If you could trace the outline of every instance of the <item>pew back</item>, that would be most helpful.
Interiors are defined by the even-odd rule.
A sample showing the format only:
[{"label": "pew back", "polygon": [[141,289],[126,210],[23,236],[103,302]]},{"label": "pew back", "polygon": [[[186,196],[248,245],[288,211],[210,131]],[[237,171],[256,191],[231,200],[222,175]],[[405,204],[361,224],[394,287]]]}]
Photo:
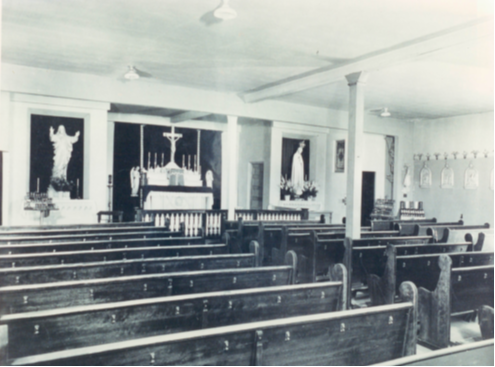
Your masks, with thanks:
[{"label": "pew back", "polygon": [[96,347],[82,348],[27,357],[14,360],[14,364],[42,364],[141,365],[145,364],[190,365],[195,364],[214,365],[359,365],[379,362],[415,353],[416,331],[416,288],[408,282],[404,287],[404,294],[408,295],[407,302],[379,307],[336,312],[266,321],[173,334],[108,344]]},{"label": "pew back", "polygon": [[9,255],[0,255],[0,268],[10,268],[32,266],[81,263],[92,262],[117,261],[122,260],[180,256],[188,256],[229,253],[229,248],[224,244],[210,244],[206,245],[194,245],[172,246],[160,247],[156,246],[152,247],[122,248],[112,249],[75,251],[63,252],[41,253],[36,253]]},{"label": "pew back", "polygon": [[[7,325],[8,349],[9,359],[50,352],[126,340],[207,328],[268,320],[283,317],[298,316],[343,310],[343,287],[344,281],[324,283],[258,288],[174,296],[69,308],[20,314],[6,315],[0,318],[0,325]],[[345,276],[343,265],[340,274]]]}]

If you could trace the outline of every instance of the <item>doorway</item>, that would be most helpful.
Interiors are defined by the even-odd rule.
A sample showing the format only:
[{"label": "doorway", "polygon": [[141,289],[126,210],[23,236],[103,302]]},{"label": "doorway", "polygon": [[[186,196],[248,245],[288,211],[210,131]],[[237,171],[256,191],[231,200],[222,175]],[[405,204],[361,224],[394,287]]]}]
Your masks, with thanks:
[{"label": "doorway", "polygon": [[263,174],[264,164],[260,162],[250,162],[250,169],[251,173],[250,178],[250,199],[249,208],[252,209],[261,210],[263,206]]},{"label": "doorway", "polygon": [[362,172],[362,197],[361,204],[361,226],[370,226],[370,216],[372,212],[374,207],[375,195],[375,172]]}]

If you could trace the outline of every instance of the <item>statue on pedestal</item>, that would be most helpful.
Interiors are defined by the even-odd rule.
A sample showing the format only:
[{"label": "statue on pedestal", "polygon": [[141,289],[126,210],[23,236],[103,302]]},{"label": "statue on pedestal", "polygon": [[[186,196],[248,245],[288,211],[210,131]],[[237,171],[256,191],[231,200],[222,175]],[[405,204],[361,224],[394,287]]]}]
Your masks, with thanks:
[{"label": "statue on pedestal", "polygon": [[303,150],[305,146],[304,140],[299,145],[299,147],[293,156],[292,164],[291,179],[296,195],[302,195],[302,190],[304,186],[304,163],[302,155]]},{"label": "statue on pedestal", "polygon": [[64,125],[59,125],[56,135],[54,132],[54,128],[50,126],[50,140],[53,144],[54,148],[54,160],[51,179],[51,187],[56,191],[70,191],[70,185],[67,181],[67,169],[73,150],[73,144],[78,141],[80,133],[79,131],[73,136],[67,136]]}]

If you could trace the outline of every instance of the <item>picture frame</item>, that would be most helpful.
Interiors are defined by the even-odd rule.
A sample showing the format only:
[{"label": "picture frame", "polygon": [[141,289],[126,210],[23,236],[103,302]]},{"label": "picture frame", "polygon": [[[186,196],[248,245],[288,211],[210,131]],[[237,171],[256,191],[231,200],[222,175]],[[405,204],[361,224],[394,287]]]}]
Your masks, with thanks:
[{"label": "picture frame", "polygon": [[336,141],[335,160],[335,172],[337,173],[341,173],[345,172],[345,140],[338,140]]}]

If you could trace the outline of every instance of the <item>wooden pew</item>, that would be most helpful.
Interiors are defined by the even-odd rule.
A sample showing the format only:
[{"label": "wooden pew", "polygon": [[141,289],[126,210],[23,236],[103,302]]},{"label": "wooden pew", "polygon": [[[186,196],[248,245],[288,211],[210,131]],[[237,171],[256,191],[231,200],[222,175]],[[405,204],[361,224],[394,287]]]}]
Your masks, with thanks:
[{"label": "wooden pew", "polygon": [[445,228],[443,232],[443,236],[439,236],[439,242],[450,242],[465,239],[466,234],[469,234],[474,237],[480,234],[490,230],[490,226],[487,222],[483,225],[477,226],[473,226],[453,227]]},{"label": "wooden pew", "polygon": [[107,228],[118,228],[125,229],[129,227],[154,227],[154,223],[150,222],[122,222],[118,223],[114,222],[115,223],[105,223],[83,224],[57,225],[39,226],[40,225],[32,226],[0,226],[0,233],[19,232],[29,232],[33,231],[38,232],[48,230],[53,230],[80,229]]},{"label": "wooden pew", "polygon": [[394,250],[391,246],[387,250],[388,258],[386,272],[381,280],[371,274],[368,281],[373,305],[393,303],[397,283],[405,280],[413,282],[419,288],[419,315],[421,326],[419,336],[421,342],[433,348],[443,348],[448,347],[450,340],[450,319],[451,315],[479,309],[483,305],[493,306],[494,293],[493,288],[494,279],[493,270],[493,254],[479,252],[429,255],[394,256]]},{"label": "wooden pew", "polygon": [[254,253],[249,254],[230,254],[155,258],[85,263],[57,265],[5,268],[0,268],[0,286],[35,284],[75,280],[98,279],[112,277],[146,274],[186,271],[253,267],[259,262]]},{"label": "wooden pew", "polygon": [[169,231],[164,228],[157,228],[156,230],[140,231],[123,231],[116,233],[100,233],[82,234],[60,235],[46,235],[38,237],[37,236],[17,237],[12,237],[2,238],[0,233],[0,244],[18,244],[41,243],[63,242],[74,241],[110,240],[144,238],[167,237],[179,237],[183,236],[183,232],[175,232]]},{"label": "wooden pew", "polygon": [[494,342],[493,338],[490,340],[485,340],[451,347],[435,351],[414,355],[375,364],[378,366],[469,366],[494,366]]},{"label": "wooden pew", "polygon": [[371,223],[371,231],[394,230],[396,229],[396,224],[407,223],[411,223],[411,222],[415,224],[426,223],[436,223],[436,218],[430,218],[432,219],[410,220],[396,220],[392,219],[380,220],[372,220]]},{"label": "wooden pew", "polygon": [[[383,276],[385,270],[387,257],[384,255],[388,246],[366,246],[362,247],[352,247],[352,289],[358,289],[367,283],[368,275],[373,274],[380,277]],[[475,247],[471,242],[460,242],[462,243],[448,244],[407,244],[393,245],[396,251],[396,256],[447,253],[472,252]]]},{"label": "wooden pew", "polygon": [[283,317],[301,316],[312,314],[345,310],[343,286],[347,283],[342,281],[347,274],[342,264],[333,269],[340,281],[314,284],[280,286],[164,297],[59,309],[35,312],[5,315],[0,318],[0,332],[8,335],[0,335],[0,339],[9,341],[3,352],[11,359],[32,355],[113,342],[207,328],[262,321]]},{"label": "wooden pew", "polygon": [[288,266],[224,269],[152,274],[146,274],[108,278],[47,283],[30,285],[21,285],[0,287],[0,314],[46,310],[51,308],[68,307],[153,297],[236,289],[261,287],[292,284],[295,265]]},{"label": "wooden pew", "polygon": [[204,238],[198,237],[162,237],[160,238],[147,238],[123,239],[101,240],[89,241],[71,242],[38,243],[30,244],[0,245],[0,255],[10,255],[35,253],[58,252],[83,251],[90,250],[97,250],[117,248],[129,248],[150,247],[154,246],[159,247],[199,244],[205,244]]},{"label": "wooden pew", "polygon": [[[44,229],[32,229],[6,230],[0,231],[0,238],[19,237],[29,237],[27,236],[36,237],[62,235],[70,235],[74,234],[76,235],[98,233],[106,233],[104,234],[119,233],[130,231],[137,232],[156,231],[156,227],[148,225],[144,226],[140,225],[132,226],[129,225],[125,226],[93,227],[86,227],[77,225],[73,227],[69,226],[52,228],[48,227]],[[103,226],[102,224],[97,226]]]},{"label": "wooden pew", "polygon": [[36,253],[9,255],[0,255],[0,268],[8,268],[32,266],[81,263],[107,261],[111,261],[152,258],[162,257],[207,255],[230,253],[228,246],[224,244],[200,244],[198,245],[166,246],[161,247],[157,246],[95,250],[73,251],[66,252]]},{"label": "wooden pew", "polygon": [[432,224],[422,223],[417,223],[416,221],[412,221],[399,223],[395,225],[394,230],[399,231],[400,231],[401,236],[417,236],[416,232],[417,230],[417,226],[420,225],[428,225],[429,227],[436,226],[461,226],[465,224],[462,220],[458,222],[444,223],[436,223]]},{"label": "wooden pew", "polygon": [[405,302],[393,305],[286,318],[170,334],[42,354],[14,359],[11,363],[17,365],[143,365],[147,364],[168,365],[324,365],[358,365],[376,363],[404,356],[415,354],[416,344],[416,311],[417,291],[413,284],[405,283],[401,288]]},{"label": "wooden pew", "polygon": [[462,228],[449,228],[445,230],[442,237],[441,236],[441,241],[451,241],[451,239],[460,238],[466,238],[466,236],[470,235],[473,237],[479,236],[482,233],[486,235],[491,234],[493,235],[493,228],[490,228],[489,224],[484,225],[486,226],[481,227],[468,229]]},{"label": "wooden pew", "polygon": [[[450,226],[462,227],[465,223],[461,220],[455,222],[428,223],[416,224],[414,227],[414,231],[412,235],[432,235],[434,236],[436,241],[438,241],[438,237],[436,235],[436,231],[443,231],[443,229],[447,228]],[[428,233],[428,228],[432,228],[432,232]]]},{"label": "wooden pew", "polygon": [[[372,273],[368,277],[368,283],[372,305],[392,304],[394,300],[398,284],[404,281],[411,281],[418,286],[431,290],[436,288],[441,269],[435,265],[438,261],[438,258],[444,254],[433,254],[405,255],[398,256],[396,247],[389,245],[385,251],[386,265],[382,277]],[[450,257],[452,264],[452,268],[471,267],[475,267],[493,265],[494,261],[493,257],[493,253],[481,252],[454,252],[444,256]]]}]

